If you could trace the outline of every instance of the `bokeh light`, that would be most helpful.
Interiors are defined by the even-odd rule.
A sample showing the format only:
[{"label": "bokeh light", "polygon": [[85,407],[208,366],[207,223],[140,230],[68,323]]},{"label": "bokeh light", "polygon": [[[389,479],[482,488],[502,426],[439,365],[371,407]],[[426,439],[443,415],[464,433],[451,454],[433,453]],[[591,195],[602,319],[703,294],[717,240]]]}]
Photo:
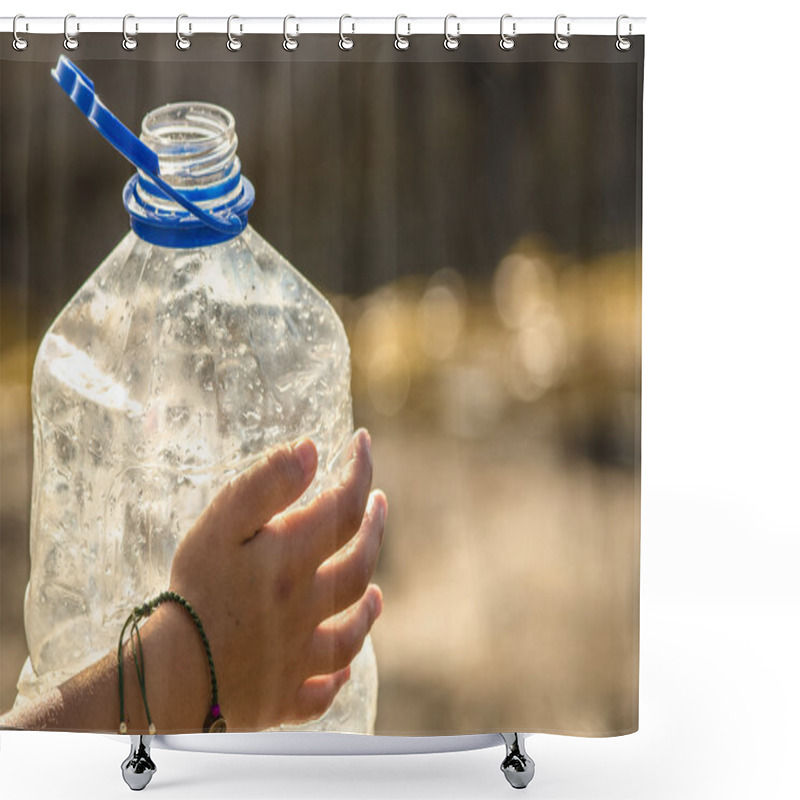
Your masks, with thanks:
[{"label": "bokeh light", "polygon": [[454,269],[446,268],[435,273],[430,279],[417,308],[417,329],[419,342],[424,352],[433,359],[442,360],[452,356],[457,347],[465,320],[466,293],[462,277]]},{"label": "bokeh light", "polygon": [[493,282],[493,289],[496,306],[501,319],[508,328],[519,329],[535,321],[538,306],[541,300],[550,297],[554,290],[554,278],[551,269],[543,259],[535,257],[519,252],[514,252],[505,256],[498,265]]},{"label": "bokeh light", "polygon": [[567,346],[563,325],[554,307],[547,302],[541,302],[532,307],[535,311],[528,323],[511,338],[505,373],[506,385],[511,394],[522,401],[533,401],[558,382],[566,366]]},{"label": "bokeh light", "polygon": [[408,360],[402,349],[391,341],[378,346],[371,355],[367,375],[368,394],[374,408],[383,415],[391,416],[399,412],[405,404],[409,394],[410,378]]}]

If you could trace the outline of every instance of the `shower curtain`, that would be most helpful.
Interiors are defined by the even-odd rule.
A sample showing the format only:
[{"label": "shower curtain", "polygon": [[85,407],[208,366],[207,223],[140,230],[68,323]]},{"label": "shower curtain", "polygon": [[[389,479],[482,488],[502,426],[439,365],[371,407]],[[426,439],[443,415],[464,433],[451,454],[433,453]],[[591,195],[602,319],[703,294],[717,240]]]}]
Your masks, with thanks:
[{"label": "shower curtain", "polygon": [[[86,34],[69,57],[93,82],[98,97],[138,137],[147,112],[180,101],[215,104],[233,115],[241,172],[255,189],[248,225],[291,264],[340,318],[348,345],[353,427],[369,430],[373,488],[382,490],[388,506],[378,558],[364,561],[360,601],[368,583],[380,586],[381,614],[368,624],[378,672],[372,691],[360,686],[348,703],[373,703],[367,733],[413,736],[519,731],[602,737],[630,733],[638,728],[641,217],[643,36],[622,52],[612,36],[573,37],[565,51],[553,47],[553,36],[518,36],[512,50],[500,49],[496,36],[462,36],[457,49],[445,49],[439,36],[411,36],[411,47],[399,51],[390,36],[353,36],[354,47],[341,49],[336,36],[304,35],[290,52],[273,36],[246,37],[243,48],[231,53],[220,35],[195,35],[188,50],[176,50],[174,35],[144,35],[134,51],[121,49],[119,34]],[[96,523],[77,514],[45,531],[36,505],[49,491],[64,508],[80,505],[112,467],[94,457],[89,429],[53,429],[53,445],[87,467],[46,483],[57,462],[34,456],[33,431],[43,411],[30,408],[36,352],[61,310],[82,294],[93,273],[131,229],[122,191],[135,168],[100,137],[49,74],[64,51],[60,37],[37,37],[20,53],[4,33],[0,47],[1,472],[0,586],[2,590],[0,714],[37,701],[42,691],[96,666],[97,653],[115,653],[122,625],[133,608],[103,606],[101,587],[114,537],[123,544],[131,574],[144,569],[145,554],[164,547],[168,562],[196,519],[177,519],[169,531],[141,524],[141,497],[104,496],[100,503],[125,502],[131,510],[117,531],[98,526],[91,546],[80,529]],[[88,622],[94,648],[61,648],[46,671],[46,645],[73,603]],[[221,356],[214,352],[207,380],[219,399],[226,386]],[[299,724],[314,731],[322,707],[308,707],[304,718],[274,717],[275,726]],[[219,708],[246,689],[226,682],[230,669],[219,674]],[[133,277],[118,308],[135,308],[145,296]],[[90,360],[104,345],[102,329],[74,358]],[[226,638],[219,633],[208,640],[216,661],[225,664]],[[148,693],[160,655],[146,640]],[[182,249],[166,243],[158,246],[176,271]],[[357,679],[355,666],[339,671],[341,695]],[[71,568],[74,585],[65,588],[60,567],[83,547]],[[346,712],[327,730],[355,730]],[[153,578],[152,594],[168,588],[169,573]],[[258,262],[265,274],[278,263],[264,250]],[[315,402],[333,404],[333,389],[314,393]],[[255,356],[266,360],[280,343],[272,340]],[[135,671],[128,674],[130,698],[140,693]],[[339,555],[360,550],[357,532]],[[36,542],[50,536],[51,548],[43,557]],[[295,382],[288,390],[301,397],[309,391]],[[182,424],[177,411],[166,426]]]}]

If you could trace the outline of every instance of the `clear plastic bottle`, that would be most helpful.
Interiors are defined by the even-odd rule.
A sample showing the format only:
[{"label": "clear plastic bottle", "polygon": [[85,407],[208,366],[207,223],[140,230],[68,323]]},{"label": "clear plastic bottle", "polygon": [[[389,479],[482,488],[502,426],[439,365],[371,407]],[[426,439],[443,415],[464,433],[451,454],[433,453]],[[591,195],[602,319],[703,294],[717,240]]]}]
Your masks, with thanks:
[{"label": "clear plastic bottle", "polygon": [[[126,186],[125,198],[134,226],[64,308],[43,339],[35,362],[33,379],[34,465],[31,522],[31,573],[25,601],[25,624],[30,656],[20,677],[18,702],[37,697],[113,649],[123,623],[133,607],[167,587],[172,557],[179,542],[221,486],[274,445],[309,435],[320,453],[317,477],[300,502],[339,482],[344,450],[353,430],[348,341],[340,319],[319,292],[250,227],[222,242],[198,245],[184,235],[194,225],[194,236],[214,238],[215,232],[159,193],[142,172]],[[240,174],[233,115],[220,107],[202,103],[180,103],[155,109],[143,120],[141,141],[157,153],[162,177],[185,195],[193,195],[210,212],[252,190]],[[377,668],[370,639],[352,664],[352,676],[323,718],[298,728],[372,733],[377,699]],[[170,246],[146,240],[166,237]],[[173,218],[173,229],[160,223]]]}]

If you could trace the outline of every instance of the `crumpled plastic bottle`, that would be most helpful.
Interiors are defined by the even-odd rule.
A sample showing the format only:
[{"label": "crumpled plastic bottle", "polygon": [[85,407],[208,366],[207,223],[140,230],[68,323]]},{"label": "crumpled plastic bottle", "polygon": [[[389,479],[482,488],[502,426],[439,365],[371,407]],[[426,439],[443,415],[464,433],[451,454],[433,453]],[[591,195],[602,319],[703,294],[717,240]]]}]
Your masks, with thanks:
[{"label": "crumpled plastic bottle", "polygon": [[[253,188],[240,172],[234,119],[226,109],[206,103],[176,103],[156,109],[143,118],[141,141],[123,127],[97,99],[91,81],[63,56],[53,74],[102,134],[140,168],[123,191],[133,227],[63,309],[43,339],[35,362],[33,379],[34,463],[31,521],[31,574],[25,600],[25,624],[30,656],[20,675],[18,704],[36,698],[112,650],[130,610],[168,586],[172,557],[179,542],[221,486],[276,444],[311,435],[320,454],[317,476],[299,504],[340,481],[344,451],[353,431],[349,347],[341,321],[323,296],[247,224],[247,210],[253,202]],[[377,699],[377,667],[369,637],[352,665],[351,677],[322,719],[284,728],[373,733]],[[141,142],[155,154],[155,160],[138,151]],[[174,201],[189,198],[189,209]]]}]

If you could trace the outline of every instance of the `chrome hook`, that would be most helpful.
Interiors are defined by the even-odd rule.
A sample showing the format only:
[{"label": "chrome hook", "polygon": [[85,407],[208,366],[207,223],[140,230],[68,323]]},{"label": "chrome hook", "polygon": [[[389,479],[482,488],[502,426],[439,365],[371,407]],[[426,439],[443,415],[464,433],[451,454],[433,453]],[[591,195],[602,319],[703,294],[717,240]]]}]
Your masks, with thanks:
[{"label": "chrome hook", "polygon": [[516,27],[516,22],[512,21],[511,35],[505,33],[504,27],[506,19],[513,19],[513,15],[509,14],[504,14],[500,20],[500,39],[499,44],[500,48],[506,51],[513,49],[515,45]]},{"label": "chrome hook", "polygon": [[[190,39],[183,35],[180,29],[181,20],[188,18],[188,14],[179,14],[176,19],[176,48],[182,51],[187,50],[191,45]],[[191,22],[189,22],[188,29],[189,35],[191,35],[192,27]]]},{"label": "chrome hook", "polygon": [[[626,15],[620,15],[617,19],[616,28],[617,40],[615,46],[619,51],[624,52],[630,49],[631,45],[631,40],[621,35],[621,21],[630,18]],[[632,35],[632,25],[629,21],[628,26],[628,36]]]},{"label": "chrome hook", "polygon": [[571,25],[569,21],[567,22],[566,29],[566,37],[560,34],[558,29],[560,19],[567,19],[567,15],[560,14],[555,17],[554,30],[555,39],[554,44],[555,49],[561,51],[566,50],[569,46],[569,42],[568,38],[571,34]]},{"label": "chrome hook", "polygon": [[[15,50],[20,52],[25,50],[29,44],[28,41],[19,36],[17,29],[18,20],[27,18],[21,14],[16,14],[13,19],[12,29],[13,35],[13,41],[12,45]],[[25,30],[28,31],[28,24],[26,21],[25,26]]]},{"label": "chrome hook", "polygon": [[[444,40],[443,44],[446,49],[451,51],[455,50],[459,47],[460,25],[456,14],[449,14],[445,17],[444,24]],[[455,35],[450,34],[448,30],[448,24],[451,19],[456,19],[456,31]]]},{"label": "chrome hook", "polygon": [[[231,24],[233,20],[237,20],[240,18],[235,15],[228,16],[227,27],[227,34],[228,40],[226,44],[227,49],[232,52],[235,52],[241,49],[243,42],[231,32]],[[244,27],[240,24],[239,29],[241,35]]]},{"label": "chrome hook", "polygon": [[[64,40],[63,47],[69,51],[74,51],[79,45],[77,38],[71,35],[68,30],[69,20],[77,18],[75,14],[67,14],[64,19]],[[80,26],[78,22],[76,22],[76,35],[80,30]]]},{"label": "chrome hook", "polygon": [[[348,51],[352,49],[354,45],[354,40],[344,35],[343,29],[344,21],[347,19],[353,19],[349,14],[345,14],[340,17],[339,24],[339,34],[340,38],[339,43],[339,47],[344,51]],[[355,24],[354,21],[351,25],[351,33],[355,33]]]},{"label": "chrome hook", "polygon": [[296,23],[296,32],[295,36],[291,36],[288,32],[288,24],[290,20],[296,20],[296,17],[292,15],[287,15],[284,19],[283,31],[284,37],[283,48],[289,52],[296,50],[299,44],[296,37],[299,33],[299,23]]},{"label": "chrome hook", "polygon": [[401,14],[395,18],[395,40],[394,45],[396,49],[402,51],[407,50],[410,46],[411,27],[410,22],[407,22],[407,32],[405,36],[402,36],[399,32],[399,23],[402,18],[408,20],[407,15]]},{"label": "chrome hook", "polygon": [[[122,27],[122,39],[121,46],[127,51],[131,51],[137,48],[138,43],[135,37],[128,34],[127,29],[127,23],[129,19],[135,19],[134,15],[130,14],[126,14],[123,18]],[[138,33],[138,23],[134,23],[134,30]]]}]

